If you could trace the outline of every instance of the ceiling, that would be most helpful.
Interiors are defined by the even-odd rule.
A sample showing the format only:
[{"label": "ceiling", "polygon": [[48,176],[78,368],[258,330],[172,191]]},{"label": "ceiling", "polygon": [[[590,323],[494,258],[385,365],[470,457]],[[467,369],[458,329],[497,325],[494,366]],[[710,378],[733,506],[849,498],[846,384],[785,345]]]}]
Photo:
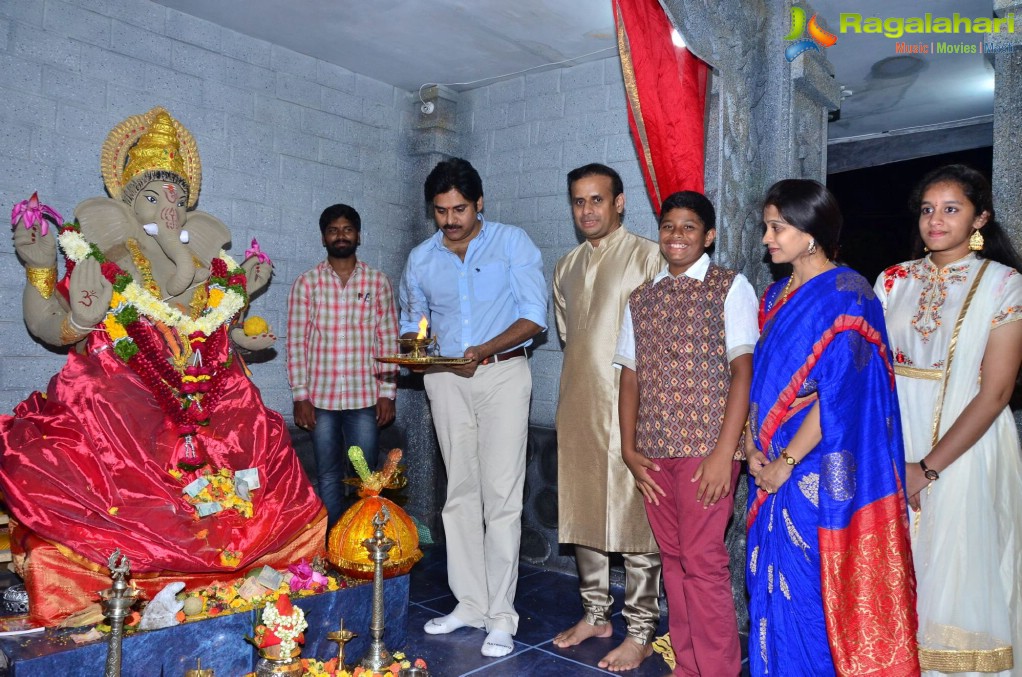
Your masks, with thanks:
[{"label": "ceiling", "polygon": [[238,31],[341,66],[412,92],[425,83],[490,83],[502,75],[563,60],[606,58],[617,52],[610,0],[162,0],[156,2]]},{"label": "ceiling", "polygon": [[[616,54],[610,0],[299,0],[155,0],[161,4],[231,29],[341,66],[412,92],[427,83],[455,84],[460,90],[484,85],[506,76],[564,61],[571,64]],[[983,55],[896,55],[895,40],[881,35],[838,34],[838,42],[825,53],[834,66],[836,79],[851,94],[844,99],[839,120],[830,124],[831,140],[930,126],[952,126],[993,114],[993,72]],[[992,0],[855,0],[811,0],[824,24],[836,33],[840,14],[851,6],[865,17],[917,16],[925,11],[937,16],[991,17]],[[955,42],[978,43],[978,37],[946,36]]]}]

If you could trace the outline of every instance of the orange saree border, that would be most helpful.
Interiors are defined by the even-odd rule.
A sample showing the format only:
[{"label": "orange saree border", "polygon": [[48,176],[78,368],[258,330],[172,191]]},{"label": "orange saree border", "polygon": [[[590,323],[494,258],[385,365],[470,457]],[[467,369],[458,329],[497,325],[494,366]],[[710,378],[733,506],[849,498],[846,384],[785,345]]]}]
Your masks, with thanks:
[{"label": "orange saree border", "polygon": [[919,674],[916,634],[917,630],[915,584],[907,532],[906,503],[899,492],[875,501],[853,515],[847,528],[839,530],[819,529],[822,593],[826,623],[837,675],[881,675],[894,677]]}]

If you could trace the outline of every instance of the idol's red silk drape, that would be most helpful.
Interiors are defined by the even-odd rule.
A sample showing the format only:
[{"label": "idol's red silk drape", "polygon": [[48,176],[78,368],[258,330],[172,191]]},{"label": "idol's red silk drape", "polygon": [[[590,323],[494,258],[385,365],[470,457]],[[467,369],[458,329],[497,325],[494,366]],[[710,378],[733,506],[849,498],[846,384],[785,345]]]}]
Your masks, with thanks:
[{"label": "idol's red silk drape", "polygon": [[656,210],[672,192],[683,190],[702,191],[704,182],[704,119],[708,66],[684,48],[673,45],[671,35],[672,25],[658,0],[612,0],[629,111],[629,122],[649,194]]}]

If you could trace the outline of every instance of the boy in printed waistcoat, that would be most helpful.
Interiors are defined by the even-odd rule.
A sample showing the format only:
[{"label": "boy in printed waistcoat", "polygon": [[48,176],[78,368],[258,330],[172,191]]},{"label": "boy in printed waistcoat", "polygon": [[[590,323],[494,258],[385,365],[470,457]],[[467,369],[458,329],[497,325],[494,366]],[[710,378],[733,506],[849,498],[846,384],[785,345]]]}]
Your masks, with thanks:
[{"label": "boy in printed waistcoat", "polygon": [[739,675],[740,649],[724,533],[733,509],[733,496],[744,451],[741,439],[748,411],[753,349],[758,337],[756,293],[742,274],[712,265],[706,252],[715,239],[715,211],[709,200],[700,193],[685,191],[669,195],[660,210],[659,245],[668,265],[651,281],[633,291],[625,312],[614,361],[622,369],[619,402],[622,456],[644,496],[647,515],[661,552],[676,675]]}]

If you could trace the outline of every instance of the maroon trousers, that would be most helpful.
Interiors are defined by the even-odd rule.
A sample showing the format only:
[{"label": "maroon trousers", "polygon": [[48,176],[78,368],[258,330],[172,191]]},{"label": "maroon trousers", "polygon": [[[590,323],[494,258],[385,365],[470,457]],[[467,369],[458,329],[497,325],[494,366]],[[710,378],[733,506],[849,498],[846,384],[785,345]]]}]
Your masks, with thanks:
[{"label": "maroon trousers", "polygon": [[733,462],[729,494],[711,507],[705,508],[696,499],[699,483],[690,481],[703,458],[658,458],[659,472],[651,472],[651,476],[666,493],[658,505],[645,503],[648,518],[660,549],[664,585],[668,602],[670,637],[676,660],[675,675],[733,677],[741,672],[741,656],[736,615],[732,594],[728,552],[724,543],[725,530],[733,511],[734,491],[740,469],[740,462]]}]

